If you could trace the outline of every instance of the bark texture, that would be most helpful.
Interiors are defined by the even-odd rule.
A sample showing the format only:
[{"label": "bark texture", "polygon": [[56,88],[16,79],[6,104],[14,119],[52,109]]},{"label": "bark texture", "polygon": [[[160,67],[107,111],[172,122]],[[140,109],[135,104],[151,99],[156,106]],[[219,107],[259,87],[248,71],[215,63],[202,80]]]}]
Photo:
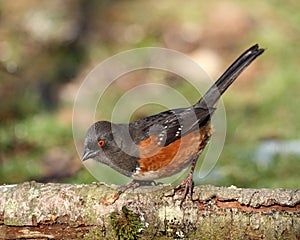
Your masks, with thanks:
[{"label": "bark texture", "polygon": [[244,189],[233,187],[199,186],[194,188],[193,202],[188,199],[179,207],[182,196],[181,192],[174,192],[170,186],[144,187],[132,191],[128,191],[124,194],[114,203],[110,205],[104,205],[103,200],[109,198],[117,191],[103,184],[80,185],[27,182],[22,184],[0,186],[0,239],[81,239],[218,239],[300,239],[300,190],[272,189]]}]

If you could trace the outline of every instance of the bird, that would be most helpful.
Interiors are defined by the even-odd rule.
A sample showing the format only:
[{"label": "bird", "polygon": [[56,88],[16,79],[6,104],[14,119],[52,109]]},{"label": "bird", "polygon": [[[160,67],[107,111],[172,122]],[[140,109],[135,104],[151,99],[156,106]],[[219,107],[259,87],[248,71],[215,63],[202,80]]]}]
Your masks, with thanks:
[{"label": "bird", "polygon": [[107,121],[97,121],[90,126],[87,132],[84,142],[84,150],[81,160],[85,161],[89,159],[93,159],[112,168],[118,172],[134,180],[120,187],[114,198],[113,202],[124,192],[129,188],[135,188],[144,184],[163,178],[171,176],[179,172],[188,167],[190,167],[189,173],[184,181],[173,189],[177,190],[184,188],[182,203],[188,194],[192,201],[193,189],[193,176],[198,159],[201,153],[208,143],[212,134],[211,118],[216,109],[217,103],[221,96],[245,69],[259,56],[266,50],[255,44],[240,55],[217,80],[208,90],[199,101],[192,106],[168,110],[127,123],[114,123]]}]

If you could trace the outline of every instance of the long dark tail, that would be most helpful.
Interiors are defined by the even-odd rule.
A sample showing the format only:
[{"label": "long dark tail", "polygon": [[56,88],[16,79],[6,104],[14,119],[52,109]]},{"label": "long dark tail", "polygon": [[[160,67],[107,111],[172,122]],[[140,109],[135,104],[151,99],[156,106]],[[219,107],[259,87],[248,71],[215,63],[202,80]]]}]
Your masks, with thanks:
[{"label": "long dark tail", "polygon": [[214,106],[221,96],[226,90],[237,78],[249,64],[253,61],[260,55],[264,52],[264,49],[260,48],[259,49],[258,43],[247,50],[236,60],[233,63],[225,72],[224,74],[220,76],[220,77],[206,93],[194,106],[196,108],[211,108]]}]

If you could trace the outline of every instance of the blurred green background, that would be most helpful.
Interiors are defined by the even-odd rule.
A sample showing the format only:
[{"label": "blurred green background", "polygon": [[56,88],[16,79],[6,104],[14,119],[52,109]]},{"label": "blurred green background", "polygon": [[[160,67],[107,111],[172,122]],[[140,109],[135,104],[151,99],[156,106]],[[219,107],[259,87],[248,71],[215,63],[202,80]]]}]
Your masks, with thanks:
[{"label": "blurred green background", "polygon": [[[235,185],[239,187],[265,187],[300,188],[300,156],[300,102],[298,98],[300,90],[299,68],[300,64],[300,2],[295,0],[281,1],[272,0],[262,1],[191,1],[185,2],[177,0],[153,1],[110,1],[82,0],[52,1],[29,0],[25,1],[0,1],[0,97],[0,180],[1,184],[17,183],[29,180],[81,183],[96,181],[82,165],[76,152],[72,136],[72,105],[77,91],[86,75],[97,64],[116,53],[134,48],[154,46],[175,49],[188,55],[201,64],[212,78],[216,79],[239,54],[254,43],[258,43],[268,51],[249,68],[223,97],[227,116],[227,134],[224,149],[213,172],[202,182],[224,186]],[[188,92],[186,86],[179,81],[163,78],[159,80],[183,90],[191,102],[197,101],[198,96]],[[115,97],[130,89],[131,85],[121,84],[115,86]],[[156,108],[150,109],[144,108],[141,115],[148,115],[157,112]],[[145,76],[141,74],[135,83],[141,84]],[[108,110],[114,106],[106,105]]]}]

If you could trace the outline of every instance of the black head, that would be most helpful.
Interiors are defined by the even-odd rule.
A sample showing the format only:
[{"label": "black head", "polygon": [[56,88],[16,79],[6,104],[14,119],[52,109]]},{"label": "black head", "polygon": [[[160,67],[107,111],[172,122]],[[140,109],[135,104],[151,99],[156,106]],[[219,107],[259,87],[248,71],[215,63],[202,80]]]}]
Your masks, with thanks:
[{"label": "black head", "polygon": [[95,158],[101,152],[102,152],[104,147],[107,147],[107,144],[111,145],[111,141],[113,140],[111,129],[111,123],[106,121],[101,121],[94,123],[88,130],[84,143],[84,152],[82,158],[82,162],[91,158]]},{"label": "black head", "polygon": [[114,124],[107,121],[98,121],[91,126],[88,131],[84,143],[84,152],[81,160],[84,161],[92,158],[99,162],[103,163],[111,167],[124,175],[129,176],[134,172],[137,166],[137,162],[136,153],[133,152],[131,147],[126,140],[129,137],[125,137],[125,126],[120,124]]}]

